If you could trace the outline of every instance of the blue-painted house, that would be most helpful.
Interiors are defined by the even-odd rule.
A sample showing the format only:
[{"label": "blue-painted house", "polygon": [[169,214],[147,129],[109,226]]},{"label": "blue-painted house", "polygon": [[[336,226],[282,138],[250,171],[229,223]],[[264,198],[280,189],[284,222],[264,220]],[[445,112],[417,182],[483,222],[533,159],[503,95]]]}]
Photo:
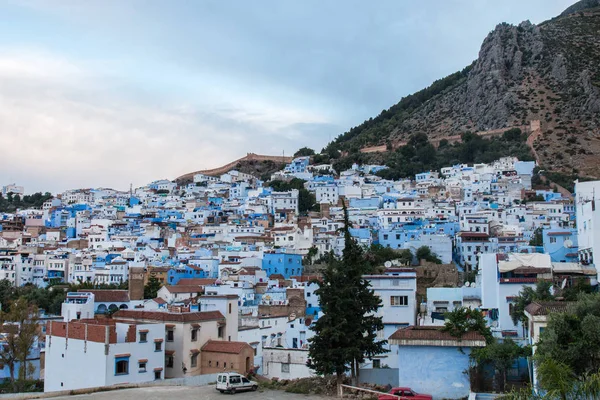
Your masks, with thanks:
[{"label": "blue-painted house", "polygon": [[544,252],[550,255],[552,262],[578,262],[578,253],[577,228],[550,228],[543,230],[543,240]]},{"label": "blue-painted house", "polygon": [[174,268],[171,268],[167,273],[167,280],[169,285],[176,285],[180,279],[187,278],[207,278],[207,273],[203,269],[197,266],[191,265],[186,265],[182,264]]},{"label": "blue-painted house", "polygon": [[418,393],[424,393],[432,395],[434,399],[452,399],[467,398],[471,392],[469,375],[463,372],[469,370],[470,363],[469,356],[472,348],[486,346],[485,338],[477,332],[470,332],[459,338],[453,336],[446,332],[441,331],[441,327],[423,326],[412,326],[400,329],[390,336],[389,341],[393,351],[397,351],[399,363],[391,368],[398,368],[400,386],[411,388]]},{"label": "blue-painted house", "polygon": [[297,276],[302,275],[303,270],[302,259],[302,255],[298,254],[289,253],[279,252],[264,253],[262,264],[262,269],[267,272],[267,276],[274,274],[282,274],[287,280],[292,276]]}]

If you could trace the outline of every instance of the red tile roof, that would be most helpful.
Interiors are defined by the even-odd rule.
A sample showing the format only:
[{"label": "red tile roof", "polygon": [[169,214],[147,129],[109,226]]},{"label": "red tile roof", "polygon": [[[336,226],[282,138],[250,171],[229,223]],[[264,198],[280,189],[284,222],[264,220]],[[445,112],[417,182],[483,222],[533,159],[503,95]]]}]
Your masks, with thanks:
[{"label": "red tile roof", "polygon": [[218,341],[214,340],[210,340],[202,347],[202,351],[205,352],[240,354],[245,347],[252,349],[248,343],[244,342]]},{"label": "red tile roof", "polygon": [[164,287],[171,293],[199,293],[203,292],[203,290],[200,286],[196,285],[165,285]]},{"label": "red tile roof", "polygon": [[147,320],[169,322],[197,322],[219,320],[225,320],[224,316],[218,311],[197,312],[181,313],[176,313],[156,311],[121,310],[119,310],[114,315],[115,318],[124,319],[143,320]]},{"label": "red tile roof", "polygon": [[79,289],[78,292],[89,292],[94,294],[95,298],[95,302],[129,302],[130,300],[128,290],[118,290],[96,289],[92,290],[86,289]]},{"label": "red tile roof", "polygon": [[547,315],[553,313],[564,313],[571,307],[575,304],[575,302],[555,301],[549,301],[545,302],[533,302],[526,306],[525,311],[533,316]]},{"label": "red tile roof", "polygon": [[208,278],[181,278],[176,285],[177,286],[184,285],[182,286],[189,285],[196,285],[201,286],[212,285],[215,283],[216,279]]}]

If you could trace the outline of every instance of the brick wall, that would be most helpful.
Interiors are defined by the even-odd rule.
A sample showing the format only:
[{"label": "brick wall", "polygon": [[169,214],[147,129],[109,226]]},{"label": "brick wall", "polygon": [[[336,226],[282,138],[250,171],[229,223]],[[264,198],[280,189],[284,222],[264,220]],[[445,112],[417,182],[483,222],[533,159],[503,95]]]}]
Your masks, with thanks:
[{"label": "brick wall", "polygon": [[248,374],[250,369],[254,367],[254,350],[250,347],[245,347],[239,354],[211,352],[203,351],[199,356],[199,362],[201,366],[201,374],[207,374],[223,372],[237,372],[244,375]]},{"label": "brick wall", "polygon": [[[67,337],[70,339],[75,339],[93,341],[91,342],[105,343],[106,337],[106,329],[107,325],[76,323],[69,323],[54,321],[49,321],[47,325],[47,335],[62,337]],[[108,342],[112,344],[117,343],[117,335],[115,326],[108,326],[109,339]],[[87,340],[86,338],[86,326],[87,328]]]},{"label": "brick wall", "polygon": [[137,341],[136,334],[136,326],[134,323],[133,325],[129,325],[128,332],[127,331],[125,342],[135,343]]}]

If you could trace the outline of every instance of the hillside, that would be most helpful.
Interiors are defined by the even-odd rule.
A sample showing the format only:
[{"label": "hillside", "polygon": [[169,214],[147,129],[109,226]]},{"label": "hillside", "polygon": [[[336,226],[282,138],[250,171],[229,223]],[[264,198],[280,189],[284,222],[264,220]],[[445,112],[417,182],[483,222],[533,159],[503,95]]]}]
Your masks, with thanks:
[{"label": "hillside", "polygon": [[250,174],[260,178],[270,177],[271,174],[284,168],[286,163],[289,163],[293,157],[278,156],[260,155],[253,153],[249,153],[243,157],[217,168],[195,171],[180,176],[175,180],[179,183],[187,183],[192,182],[194,174],[202,174],[210,176],[219,176],[234,169],[244,173]]},{"label": "hillside", "polygon": [[[390,151],[406,144],[414,134],[425,134],[433,145],[445,138],[458,138],[465,132],[483,133],[532,126],[532,121],[541,121],[540,129],[525,129],[535,156],[544,169],[572,176],[600,177],[600,0],[585,0],[573,5],[558,17],[537,25],[527,21],[515,26],[503,23],[497,26],[483,41],[477,60],[463,70],[433,83],[430,87],[404,98],[400,102],[335,139],[325,150],[333,155],[340,150],[351,159],[367,147],[375,145],[374,152]],[[372,154],[371,159],[385,161],[387,156]]]}]

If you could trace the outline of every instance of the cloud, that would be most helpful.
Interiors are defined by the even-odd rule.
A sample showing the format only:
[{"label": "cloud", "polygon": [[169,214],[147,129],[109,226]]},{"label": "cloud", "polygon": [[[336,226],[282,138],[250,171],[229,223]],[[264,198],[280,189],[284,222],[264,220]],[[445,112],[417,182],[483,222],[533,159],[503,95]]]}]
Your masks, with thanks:
[{"label": "cloud", "polygon": [[172,178],[194,170],[219,166],[249,152],[265,153],[285,151],[289,154],[306,144],[308,125],[311,139],[318,139],[320,130],[329,132],[332,127],[323,116],[280,104],[258,103],[254,105],[242,95],[218,106],[203,107],[190,102],[166,103],[143,101],[135,91],[120,92],[116,83],[99,79],[95,73],[69,60],[45,53],[28,52],[4,52],[0,58],[0,119],[2,123],[0,142],[4,151],[0,163],[0,181],[24,184],[28,192],[40,190],[62,191],[69,188],[105,186],[126,189],[130,183],[141,185],[158,178]]}]

